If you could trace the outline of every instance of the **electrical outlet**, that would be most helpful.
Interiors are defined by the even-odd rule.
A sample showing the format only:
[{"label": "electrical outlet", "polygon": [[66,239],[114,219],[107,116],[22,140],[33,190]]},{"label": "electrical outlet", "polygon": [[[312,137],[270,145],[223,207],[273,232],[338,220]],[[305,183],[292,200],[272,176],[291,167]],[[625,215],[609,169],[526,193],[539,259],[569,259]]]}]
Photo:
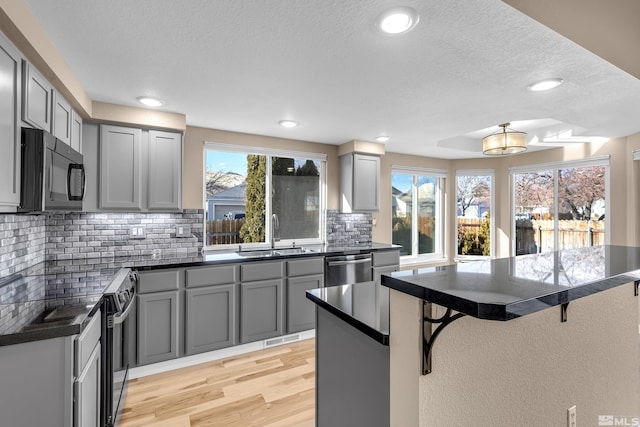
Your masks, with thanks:
[{"label": "electrical outlet", "polygon": [[176,228],[176,237],[180,238],[180,237],[184,238],[189,237],[191,237],[190,225],[177,225]]},{"label": "electrical outlet", "polygon": [[577,427],[577,422],[576,405],[571,406],[573,407],[568,408],[567,413],[567,427]]},{"label": "electrical outlet", "polygon": [[144,239],[145,237],[145,228],[141,226],[132,226],[130,230],[130,234],[132,239]]}]

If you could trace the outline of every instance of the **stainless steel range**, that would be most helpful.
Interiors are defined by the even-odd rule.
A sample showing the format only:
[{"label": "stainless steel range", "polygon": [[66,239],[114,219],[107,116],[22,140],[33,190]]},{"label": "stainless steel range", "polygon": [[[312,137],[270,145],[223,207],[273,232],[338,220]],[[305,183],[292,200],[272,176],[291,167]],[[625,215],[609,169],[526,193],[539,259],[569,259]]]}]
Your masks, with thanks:
[{"label": "stainless steel range", "polygon": [[104,386],[101,412],[106,427],[111,427],[119,424],[126,397],[129,365],[134,362],[135,352],[135,323],[133,313],[135,309],[135,301],[137,277],[136,273],[127,268],[122,268],[116,275],[103,294],[104,303],[103,308],[103,382]]}]

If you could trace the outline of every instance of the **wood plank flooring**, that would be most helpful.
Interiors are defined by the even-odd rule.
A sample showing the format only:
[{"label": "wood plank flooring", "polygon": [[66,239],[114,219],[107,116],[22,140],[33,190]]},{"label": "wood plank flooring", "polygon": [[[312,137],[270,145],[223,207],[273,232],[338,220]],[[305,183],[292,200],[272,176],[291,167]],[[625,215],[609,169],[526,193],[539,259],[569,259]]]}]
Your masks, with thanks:
[{"label": "wood plank flooring", "polygon": [[311,427],[315,426],[315,339],[309,339],[293,343],[216,361],[131,380],[122,420],[122,427],[152,426],[157,427],[193,427],[206,426],[245,427],[259,426],[264,427],[283,427],[290,426]]}]

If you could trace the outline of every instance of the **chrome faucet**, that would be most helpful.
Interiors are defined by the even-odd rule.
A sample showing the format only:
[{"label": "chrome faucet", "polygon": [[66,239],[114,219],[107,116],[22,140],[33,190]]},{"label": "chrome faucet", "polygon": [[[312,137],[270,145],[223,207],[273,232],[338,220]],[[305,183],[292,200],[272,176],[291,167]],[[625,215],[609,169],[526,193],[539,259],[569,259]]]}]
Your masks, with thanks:
[{"label": "chrome faucet", "polygon": [[[280,232],[278,215],[274,213],[273,215],[272,213],[271,232],[271,248],[273,249],[275,246],[275,242],[279,242],[280,240]],[[277,233],[277,238],[276,236]]]}]

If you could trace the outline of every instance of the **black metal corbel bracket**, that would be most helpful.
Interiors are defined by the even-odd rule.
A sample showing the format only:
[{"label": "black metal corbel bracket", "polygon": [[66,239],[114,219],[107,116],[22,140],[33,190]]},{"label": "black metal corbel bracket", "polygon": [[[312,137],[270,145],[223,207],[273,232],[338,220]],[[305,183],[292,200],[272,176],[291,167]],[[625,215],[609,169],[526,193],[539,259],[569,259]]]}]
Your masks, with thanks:
[{"label": "black metal corbel bracket", "polygon": [[568,319],[567,315],[568,307],[569,303],[565,303],[561,304],[561,322],[567,322]]},{"label": "black metal corbel bracket", "polygon": [[[448,308],[442,317],[436,319],[432,318],[432,305],[430,302],[423,300],[423,322],[422,333],[423,337],[422,342],[422,375],[426,375],[432,372],[431,361],[433,346],[436,339],[445,327],[457,319],[466,316],[462,313],[457,313],[452,315],[452,310]],[[437,325],[435,330],[433,325]]]},{"label": "black metal corbel bracket", "polygon": [[640,295],[640,280],[636,280],[635,282],[634,280],[634,294],[636,297]]}]

